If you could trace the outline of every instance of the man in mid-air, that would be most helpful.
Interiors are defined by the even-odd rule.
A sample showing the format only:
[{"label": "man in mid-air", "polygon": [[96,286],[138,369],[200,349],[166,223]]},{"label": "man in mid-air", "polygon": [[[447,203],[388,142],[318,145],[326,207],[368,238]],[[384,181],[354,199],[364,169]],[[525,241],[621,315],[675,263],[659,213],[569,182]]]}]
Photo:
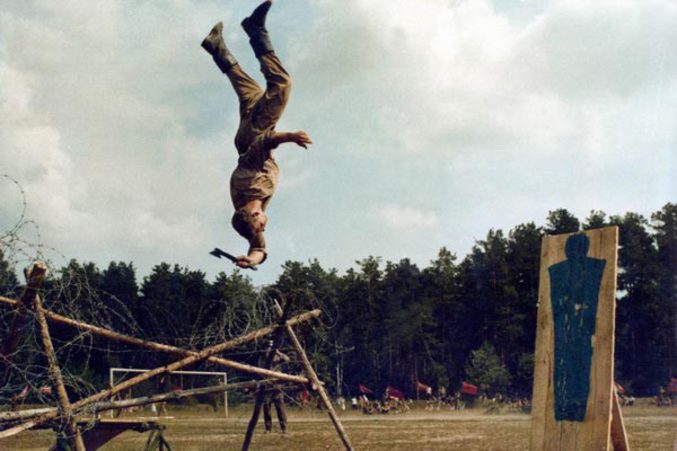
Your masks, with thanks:
[{"label": "man in mid-air", "polygon": [[239,99],[240,124],[235,137],[235,146],[239,155],[238,164],[231,177],[230,184],[231,197],[235,210],[231,222],[236,231],[249,242],[248,254],[234,258],[235,264],[243,268],[252,268],[264,261],[267,257],[264,233],[267,221],[265,210],[277,186],[279,170],[271,152],[281,144],[292,142],[304,148],[313,143],[305,131],[277,132],[275,126],[287,104],[291,87],[291,79],[273,49],[268,32],[265,27],[265,19],[273,1],[264,1],[241,24],[247,35],[254,53],[261,65],[261,69],[266,81],[266,90],[262,89],[241,67],[226,46],[222,35],[223,23],[217,23],[202,43],[202,47],[210,54],[218,67],[229,79]]}]

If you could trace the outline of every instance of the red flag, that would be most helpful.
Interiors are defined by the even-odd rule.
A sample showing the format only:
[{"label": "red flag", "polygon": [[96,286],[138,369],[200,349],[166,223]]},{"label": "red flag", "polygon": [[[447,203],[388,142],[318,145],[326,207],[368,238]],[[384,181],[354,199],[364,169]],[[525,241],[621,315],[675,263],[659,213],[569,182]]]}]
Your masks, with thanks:
[{"label": "red flag", "polygon": [[461,388],[460,391],[463,395],[464,394],[475,396],[477,395],[478,387],[472,384],[466,382],[462,382]]},{"label": "red flag", "polygon": [[392,398],[402,400],[404,399],[404,395],[403,392],[393,387],[389,386],[388,386],[385,391],[386,398]]},{"label": "red flag", "polygon": [[365,386],[361,384],[359,384],[359,389],[360,393],[365,394],[373,394],[374,392]]}]

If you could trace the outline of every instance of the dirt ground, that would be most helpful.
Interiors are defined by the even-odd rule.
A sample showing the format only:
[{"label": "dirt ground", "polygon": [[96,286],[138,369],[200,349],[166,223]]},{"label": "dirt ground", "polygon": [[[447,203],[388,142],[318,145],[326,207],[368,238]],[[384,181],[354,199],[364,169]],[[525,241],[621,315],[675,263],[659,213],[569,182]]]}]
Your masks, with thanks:
[{"label": "dirt ground", "polygon": [[[339,412],[341,420],[354,448],[358,450],[381,451],[408,450],[422,451],[433,450],[527,450],[529,445],[530,417],[525,414],[507,412],[488,414],[485,409],[469,409],[462,411],[430,411],[416,408],[409,412],[397,415],[365,415],[353,411]],[[251,412],[251,405],[230,409],[228,419],[221,413],[215,414],[206,406],[194,406],[190,408],[169,406],[169,417],[157,418],[148,410],[126,417],[158,421],[165,426],[164,436],[174,451],[223,450],[240,449]],[[315,410],[290,409],[288,432],[282,435],[275,422],[272,433],[264,433],[261,419],[251,446],[251,450],[298,450],[307,451],[344,449],[332,424],[325,413]],[[670,408],[642,405],[624,408],[623,413],[632,451],[674,451],[677,427],[677,412]],[[0,442],[0,450],[44,450],[53,444],[54,432],[44,430],[27,432]],[[120,435],[100,449],[104,451],[142,450],[149,434],[129,431]]]}]

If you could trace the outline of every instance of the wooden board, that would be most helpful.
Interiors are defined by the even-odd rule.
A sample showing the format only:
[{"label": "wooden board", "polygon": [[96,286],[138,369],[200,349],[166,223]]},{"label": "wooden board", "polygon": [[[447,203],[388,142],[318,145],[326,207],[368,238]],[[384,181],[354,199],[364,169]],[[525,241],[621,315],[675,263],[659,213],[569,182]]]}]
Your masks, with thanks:
[{"label": "wooden board", "polygon": [[[629,443],[622,415],[621,407],[619,401],[618,395],[614,386],[613,390],[612,410],[611,433],[611,440],[614,451],[630,451]],[[677,447],[677,442],[674,443]]]},{"label": "wooden board", "polygon": [[[532,406],[532,427],[531,450],[584,450],[601,451],[610,449],[610,430],[612,415],[612,403],[616,277],[617,269],[618,227],[607,227],[582,233],[547,236],[542,241],[537,329]],[[583,250],[588,240],[588,251]]]}]

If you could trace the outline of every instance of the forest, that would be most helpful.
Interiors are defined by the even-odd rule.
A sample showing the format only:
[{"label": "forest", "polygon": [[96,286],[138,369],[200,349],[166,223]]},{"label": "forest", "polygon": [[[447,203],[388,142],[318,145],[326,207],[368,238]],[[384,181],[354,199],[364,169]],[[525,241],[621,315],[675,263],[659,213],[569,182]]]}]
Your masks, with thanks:
[{"label": "forest", "polygon": [[[612,216],[594,210],[582,221],[565,209],[550,210],[543,226],[528,222],[506,231],[493,229],[475,243],[468,255],[459,257],[443,246],[426,267],[420,267],[405,258],[394,262],[375,256],[363,257],[344,273],[322,266],[320,258],[305,262],[286,261],[274,285],[257,288],[241,269],[219,274],[210,282],[204,272],[164,262],[157,264],[149,274],[139,278],[133,262],[111,262],[106,268],[73,260],[65,267],[51,270],[43,292],[43,302],[47,309],[130,335],[197,350],[275,321],[270,298],[283,298],[293,303],[294,312],[321,307],[322,319],[297,331],[319,375],[333,395],[355,396],[360,384],[380,395],[387,386],[395,387],[410,397],[416,397],[417,382],[455,392],[463,381],[478,385],[485,392],[529,397],[531,393],[537,305],[540,247],[543,234],[560,234],[612,225],[620,226],[620,239],[616,329],[615,379],[634,396],[653,396],[677,371],[677,204],[669,203],[648,218],[634,212]],[[174,357],[110,342],[57,325],[50,325],[58,356],[71,391],[85,393],[107,385],[109,367],[151,368],[171,362]],[[12,360],[15,370],[0,390],[0,398],[7,398],[26,384],[38,386],[49,382],[38,338],[27,333]],[[0,295],[16,298],[21,294],[23,278],[10,263],[11,247],[0,247]],[[231,358],[256,365],[265,344],[254,343],[227,355]],[[8,334],[12,317],[10,308],[0,305],[0,339]],[[229,380],[248,379],[249,375],[229,375]],[[292,362],[287,371],[301,372]],[[207,363],[191,369],[212,369]]]}]

